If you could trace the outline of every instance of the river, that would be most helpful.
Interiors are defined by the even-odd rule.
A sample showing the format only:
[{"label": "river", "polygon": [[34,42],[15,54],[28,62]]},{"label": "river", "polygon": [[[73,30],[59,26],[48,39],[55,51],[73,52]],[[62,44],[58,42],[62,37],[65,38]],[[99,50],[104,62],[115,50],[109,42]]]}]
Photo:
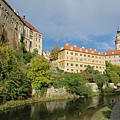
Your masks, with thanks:
[{"label": "river", "polygon": [[29,105],[23,106],[9,110],[5,111],[0,113],[0,120],[90,120],[91,118],[96,112],[97,111],[105,105],[103,104],[110,104],[113,98],[116,101],[120,100],[120,95],[110,95],[108,96],[100,96],[88,98],[82,98],[75,100],[61,100],[57,101],[43,102],[36,103]]}]

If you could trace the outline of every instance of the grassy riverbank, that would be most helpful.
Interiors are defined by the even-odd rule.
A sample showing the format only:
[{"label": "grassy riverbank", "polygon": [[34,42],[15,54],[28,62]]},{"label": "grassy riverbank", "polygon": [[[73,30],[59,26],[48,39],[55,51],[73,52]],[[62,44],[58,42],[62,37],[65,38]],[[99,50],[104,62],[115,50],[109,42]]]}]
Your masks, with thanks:
[{"label": "grassy riverbank", "polygon": [[36,98],[38,97],[31,98],[24,100],[15,100],[17,101],[14,100],[8,101],[0,105],[0,111],[2,111],[13,108],[21,106],[30,104],[38,102],[51,101],[58,100],[71,99],[75,99],[80,97],[76,95],[65,95],[63,96],[49,97],[44,97]]},{"label": "grassy riverbank", "polygon": [[97,111],[93,116],[91,120],[110,120],[110,115],[115,104],[114,102],[113,104],[106,106]]}]

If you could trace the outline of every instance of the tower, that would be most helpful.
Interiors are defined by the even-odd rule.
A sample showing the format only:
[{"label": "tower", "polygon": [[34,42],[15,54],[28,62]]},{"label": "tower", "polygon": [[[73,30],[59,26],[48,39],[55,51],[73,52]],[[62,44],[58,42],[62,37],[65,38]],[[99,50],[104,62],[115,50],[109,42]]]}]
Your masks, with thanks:
[{"label": "tower", "polygon": [[115,48],[116,50],[120,50],[120,30],[118,29],[117,31],[115,43]]}]

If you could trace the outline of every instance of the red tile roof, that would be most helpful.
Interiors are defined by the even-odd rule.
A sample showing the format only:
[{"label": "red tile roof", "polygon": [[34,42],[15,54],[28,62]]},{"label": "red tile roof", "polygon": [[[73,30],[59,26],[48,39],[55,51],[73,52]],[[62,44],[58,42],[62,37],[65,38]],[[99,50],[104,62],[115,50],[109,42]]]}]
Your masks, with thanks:
[{"label": "red tile roof", "polygon": [[3,0],[4,3],[17,15],[15,16],[18,16],[23,23],[28,27],[34,31],[37,32],[41,33],[38,31],[38,30],[25,20],[20,16],[15,13],[17,12],[14,12],[13,8],[10,6],[6,0]]},{"label": "red tile roof", "polygon": [[69,50],[78,52],[82,52],[90,54],[103,55],[105,54],[99,52],[95,49],[96,50],[92,50],[90,47],[89,49],[85,48],[84,47],[80,48],[75,45],[74,46],[70,46],[67,44],[59,51],[65,50]]},{"label": "red tile roof", "polygon": [[40,33],[38,30],[29,23],[24,19],[23,18],[19,16],[22,22],[28,27],[34,31]]},{"label": "red tile roof", "polygon": [[115,55],[113,54],[117,55],[120,55],[120,50],[108,50],[104,52],[104,55]]}]

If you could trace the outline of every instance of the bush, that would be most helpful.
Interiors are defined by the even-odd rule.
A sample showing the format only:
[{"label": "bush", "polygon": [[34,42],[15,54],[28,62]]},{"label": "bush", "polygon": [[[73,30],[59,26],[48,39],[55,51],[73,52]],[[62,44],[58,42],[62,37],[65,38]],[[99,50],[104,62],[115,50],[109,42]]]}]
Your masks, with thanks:
[{"label": "bush", "polygon": [[113,88],[109,86],[107,87],[103,90],[105,94],[106,93],[113,93],[114,88]]}]

